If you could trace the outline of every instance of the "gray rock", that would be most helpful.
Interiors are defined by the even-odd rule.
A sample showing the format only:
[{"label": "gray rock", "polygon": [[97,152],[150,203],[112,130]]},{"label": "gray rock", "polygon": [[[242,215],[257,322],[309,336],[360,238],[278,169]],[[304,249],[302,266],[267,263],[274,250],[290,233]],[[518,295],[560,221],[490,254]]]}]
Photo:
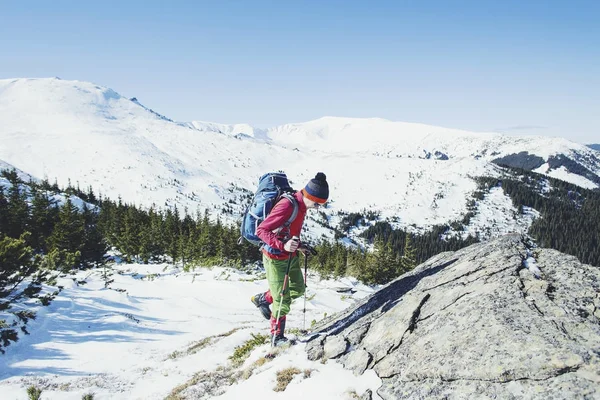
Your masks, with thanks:
[{"label": "gray rock", "polygon": [[324,351],[323,358],[326,359],[336,358],[345,353],[348,347],[348,342],[344,337],[336,336],[330,336],[325,340],[324,347]]},{"label": "gray rock", "polygon": [[314,361],[322,359],[324,352],[323,343],[326,337],[321,337],[314,340],[310,341],[307,345],[305,350],[307,354],[307,359]]},{"label": "gray rock", "polygon": [[357,328],[349,332],[346,338],[350,344],[350,345],[355,346],[361,342],[368,331],[369,329],[369,324],[363,324],[365,325],[361,325]]},{"label": "gray rock", "polygon": [[[554,250],[531,248],[530,241],[514,233],[485,243],[479,243],[458,251],[439,254],[381,289],[352,308],[334,316],[316,329],[322,335],[313,347],[324,346],[324,356],[336,357],[347,351],[339,360],[357,374],[372,368],[383,381],[378,393],[383,399],[446,398],[452,399],[491,398],[513,399],[534,398],[554,399],[575,398],[589,399],[600,398],[600,270]],[[525,267],[523,261],[532,254],[543,279],[538,279]],[[341,345],[352,343],[349,350]]]},{"label": "gray rock", "polygon": [[362,396],[361,396],[359,400],[372,400],[372,391],[369,389],[368,388]]},{"label": "gray rock", "polygon": [[355,375],[361,375],[365,371],[372,360],[372,356],[364,349],[359,349],[349,353],[348,355],[341,360],[344,366],[345,367],[353,371]]}]

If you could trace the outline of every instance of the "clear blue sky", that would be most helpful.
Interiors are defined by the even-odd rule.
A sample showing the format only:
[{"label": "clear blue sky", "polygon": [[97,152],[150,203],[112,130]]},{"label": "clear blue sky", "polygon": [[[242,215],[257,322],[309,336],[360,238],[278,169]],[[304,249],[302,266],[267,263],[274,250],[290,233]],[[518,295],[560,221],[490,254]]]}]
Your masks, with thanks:
[{"label": "clear blue sky", "polygon": [[375,117],[475,130],[562,136],[582,143],[600,142],[600,1],[481,0],[477,1],[226,1],[32,1],[0,1],[0,78],[58,76],[62,78],[90,81],[111,88],[128,97],[135,96],[146,105],[178,121],[203,120],[227,123],[245,122],[262,127],[311,120],[322,116]]}]

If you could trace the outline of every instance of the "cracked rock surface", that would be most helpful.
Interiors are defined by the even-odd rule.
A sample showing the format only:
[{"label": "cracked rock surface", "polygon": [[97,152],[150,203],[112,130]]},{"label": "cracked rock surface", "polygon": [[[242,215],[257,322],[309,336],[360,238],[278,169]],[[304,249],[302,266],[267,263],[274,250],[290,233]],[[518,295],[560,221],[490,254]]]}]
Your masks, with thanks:
[{"label": "cracked rock surface", "polygon": [[[439,254],[381,289],[353,307],[322,322],[315,330],[319,334],[308,344],[314,354],[333,356],[358,375],[372,368],[384,383],[377,393],[384,399],[448,398],[453,399],[488,398],[525,399],[533,398],[558,399],[573,398],[600,400],[600,269],[580,263],[576,258],[553,250],[532,248],[528,239],[513,233],[485,243],[479,243],[458,251]],[[539,280],[525,267],[524,260],[533,257],[542,274]]]}]

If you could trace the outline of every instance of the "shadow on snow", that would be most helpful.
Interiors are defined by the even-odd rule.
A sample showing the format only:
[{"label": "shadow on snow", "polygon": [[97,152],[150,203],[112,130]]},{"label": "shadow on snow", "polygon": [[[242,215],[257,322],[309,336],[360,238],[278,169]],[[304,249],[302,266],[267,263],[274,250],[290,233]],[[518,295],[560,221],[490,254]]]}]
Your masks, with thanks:
[{"label": "shadow on snow", "polygon": [[[31,335],[26,335],[20,332],[19,340],[6,348],[6,354],[0,356],[0,379],[6,379],[18,375],[45,375],[49,374],[70,375],[88,375],[88,371],[50,366],[18,365],[26,363],[44,364],[44,361],[67,361],[73,358],[70,353],[61,349],[46,347],[55,344],[66,344],[70,345],[102,343],[137,343],[161,341],[163,335],[176,335],[184,332],[162,328],[161,325],[174,324],[170,321],[141,315],[141,308],[101,298],[86,297],[85,292],[97,292],[98,290],[83,288],[78,288],[78,296],[70,296],[68,288],[45,308],[41,308],[37,319],[30,321],[26,326]],[[115,363],[123,355],[115,350]],[[133,296],[128,296],[129,301],[141,302]],[[72,352],[83,350],[71,349]],[[90,348],[86,346],[84,351]]]}]

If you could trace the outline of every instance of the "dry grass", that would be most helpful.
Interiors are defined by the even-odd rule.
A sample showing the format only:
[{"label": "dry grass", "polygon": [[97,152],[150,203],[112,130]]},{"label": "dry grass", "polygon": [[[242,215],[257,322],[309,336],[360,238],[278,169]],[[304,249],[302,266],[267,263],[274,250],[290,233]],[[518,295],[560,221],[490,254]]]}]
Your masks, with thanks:
[{"label": "dry grass", "polygon": [[202,371],[197,373],[188,381],[174,388],[165,400],[182,400],[186,398],[183,394],[185,390],[194,386],[203,385],[198,389],[203,393],[195,393],[192,398],[197,398],[204,395],[217,396],[222,393],[222,388],[226,386],[230,386],[236,382],[241,376],[241,372],[230,367],[220,367],[211,372]]},{"label": "dry grass", "polygon": [[273,390],[277,392],[285,391],[289,383],[293,380],[294,376],[301,373],[300,369],[293,367],[291,367],[277,372],[276,380],[277,384]]},{"label": "dry grass", "polygon": [[355,390],[352,390],[345,393],[349,394],[348,395],[350,399],[360,399],[360,397]]},{"label": "dry grass", "polygon": [[187,352],[189,354],[193,354],[198,351],[201,350],[209,345],[216,338],[213,336],[209,337],[207,337],[199,341],[194,343],[190,346],[188,347]]},{"label": "dry grass", "polygon": [[224,333],[211,336],[205,338],[198,342],[191,345],[187,350],[187,354],[193,354],[211,344],[213,340],[230,336],[234,333],[243,328],[239,327]]},{"label": "dry grass", "polygon": [[[217,396],[223,393],[226,387],[242,379],[247,380],[253,375],[254,371],[269,362],[285,349],[277,348],[271,350],[271,357],[260,357],[243,370],[239,368],[248,357],[253,349],[267,342],[268,337],[258,334],[252,334],[252,338],[236,348],[233,355],[229,357],[230,364],[226,366],[220,366],[213,372],[200,371],[186,382],[174,388],[165,400],[181,400],[189,398],[204,398],[204,396]],[[277,372],[277,386],[272,390],[277,391],[284,391],[296,375],[303,374],[304,379],[309,378],[313,370],[309,369],[301,370],[297,368],[288,368]],[[237,328],[228,332],[206,338],[189,346],[186,351],[174,353],[172,358],[182,355],[191,354],[213,344],[216,339],[229,336],[241,328]]]},{"label": "dry grass", "polygon": [[168,355],[168,359],[175,359],[187,355],[191,355],[203,349],[212,344],[217,340],[231,335],[244,327],[238,327],[224,333],[211,336],[205,338],[197,342],[192,343],[185,351],[175,351]]},{"label": "dry grass", "polygon": [[268,362],[272,360],[270,359],[265,357],[261,357],[255,361],[247,368],[242,372],[242,379],[246,380],[250,378],[255,370]]},{"label": "dry grass", "polygon": [[252,338],[248,340],[241,345],[236,347],[233,355],[228,358],[232,363],[235,368],[243,364],[250,354],[253,349],[264,344],[268,342],[268,335],[258,334],[251,334]]}]

